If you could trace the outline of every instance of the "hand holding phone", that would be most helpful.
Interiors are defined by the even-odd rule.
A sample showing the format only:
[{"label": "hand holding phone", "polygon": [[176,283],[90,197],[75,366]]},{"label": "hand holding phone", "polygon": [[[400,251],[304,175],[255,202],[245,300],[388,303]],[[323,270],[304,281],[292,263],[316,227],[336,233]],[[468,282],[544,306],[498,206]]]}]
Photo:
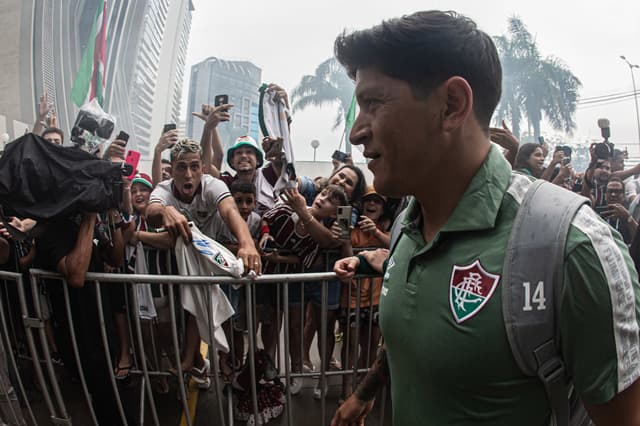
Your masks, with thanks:
[{"label": "hand holding phone", "polygon": [[[229,102],[229,96],[226,94],[216,95],[214,106],[216,107],[230,103]],[[221,111],[225,112],[228,112],[228,109],[224,109]]]},{"label": "hand holding phone", "polygon": [[171,130],[175,130],[177,127],[175,123],[168,123],[170,124],[165,124],[163,128],[162,134],[164,135],[166,133]]},{"label": "hand holding phone", "polygon": [[[156,151],[161,152],[169,148],[173,147],[178,140],[178,134],[177,136],[176,125],[173,123],[163,125],[163,130],[157,145],[156,146]],[[166,133],[173,132],[170,134]]]},{"label": "hand holding phone", "polygon": [[127,179],[132,180],[135,175],[137,171],[137,167],[141,156],[140,152],[132,150],[129,150],[125,159],[125,163],[131,165],[132,169],[133,169],[132,173],[128,176],[127,175]]},{"label": "hand holding phone", "polygon": [[120,140],[125,142],[125,147],[126,145],[126,144],[129,140],[130,136],[125,132],[121,130],[118,135],[117,134],[116,140]]},{"label": "hand holding phone", "polygon": [[336,149],[332,155],[332,159],[334,159],[339,162],[344,163],[345,163],[348,156],[348,154],[338,150],[337,151]]}]

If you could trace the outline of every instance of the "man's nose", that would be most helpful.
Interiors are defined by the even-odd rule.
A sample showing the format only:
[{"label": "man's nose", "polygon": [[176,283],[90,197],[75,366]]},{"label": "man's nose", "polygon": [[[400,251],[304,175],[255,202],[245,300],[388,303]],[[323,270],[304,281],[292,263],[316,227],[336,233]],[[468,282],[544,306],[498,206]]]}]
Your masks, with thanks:
[{"label": "man's nose", "polygon": [[363,144],[369,140],[371,135],[370,127],[364,118],[362,114],[358,114],[358,115],[350,132],[349,138],[351,143],[355,145]]}]

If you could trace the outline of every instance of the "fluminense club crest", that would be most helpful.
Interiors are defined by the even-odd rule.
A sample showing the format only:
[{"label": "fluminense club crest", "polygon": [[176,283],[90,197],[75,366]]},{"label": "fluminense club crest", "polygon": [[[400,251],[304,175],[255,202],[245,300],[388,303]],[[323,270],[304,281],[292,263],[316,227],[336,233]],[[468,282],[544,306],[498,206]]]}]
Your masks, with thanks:
[{"label": "fluminense club crest", "polygon": [[492,296],[500,280],[500,276],[487,272],[483,267],[478,259],[468,266],[462,266],[454,265],[451,276],[450,283],[450,305],[454,318],[457,323],[461,323],[472,317],[479,312]]}]

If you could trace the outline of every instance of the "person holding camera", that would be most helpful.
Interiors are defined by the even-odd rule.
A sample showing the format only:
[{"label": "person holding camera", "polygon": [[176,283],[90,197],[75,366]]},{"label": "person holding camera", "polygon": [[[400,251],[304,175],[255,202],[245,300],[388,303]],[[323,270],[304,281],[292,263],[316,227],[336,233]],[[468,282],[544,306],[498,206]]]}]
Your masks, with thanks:
[{"label": "person holding camera", "polygon": [[591,203],[594,208],[598,208],[606,205],[606,185],[611,175],[611,163],[608,156],[603,158],[595,157],[589,167],[585,172],[581,183],[580,194],[591,200]]},{"label": "person holding camera", "polygon": [[[346,281],[358,273],[375,272],[383,274],[379,318],[384,343],[366,377],[335,414],[331,426],[363,425],[379,389],[390,383],[394,425],[403,426],[480,424],[538,426],[566,419],[556,413],[539,376],[525,374],[513,356],[505,324],[502,295],[505,254],[516,216],[534,180],[513,171],[498,148],[489,143],[489,124],[501,94],[501,63],[493,40],[470,19],[454,12],[424,11],[385,21],[371,28],[337,36],[334,53],[356,83],[356,96],[360,109],[349,137],[353,145],[362,145],[378,192],[387,196],[413,196],[403,216],[398,236],[385,259],[385,248],[338,261],[333,270]],[[625,243],[587,206],[582,206],[572,219],[563,254],[563,291],[557,303],[561,359],[572,386],[596,425],[640,425],[640,285]],[[531,300],[531,294],[514,309],[546,310],[542,295]],[[562,390],[560,402],[569,401],[569,391]]]},{"label": "person holding camera", "polygon": [[599,211],[602,218],[617,231],[622,235],[623,239],[628,246],[631,243],[637,232],[638,224],[629,211],[624,195],[624,183],[619,177],[611,177],[607,183],[605,194],[606,205],[601,207]]}]

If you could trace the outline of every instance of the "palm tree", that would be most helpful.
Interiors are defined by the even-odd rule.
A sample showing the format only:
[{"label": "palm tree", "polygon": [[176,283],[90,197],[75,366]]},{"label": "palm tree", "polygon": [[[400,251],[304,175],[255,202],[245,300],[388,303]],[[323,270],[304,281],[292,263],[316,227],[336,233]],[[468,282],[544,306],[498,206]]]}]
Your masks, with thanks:
[{"label": "palm tree", "polygon": [[321,106],[325,104],[332,104],[338,101],[338,109],[337,114],[333,128],[334,130],[342,124],[350,106],[354,90],[354,83],[348,76],[342,65],[333,57],[322,62],[316,69],[314,75],[305,75],[292,91],[293,113],[303,110],[309,106]]},{"label": "palm tree", "polygon": [[509,34],[494,38],[500,55],[503,67],[503,94],[497,109],[496,122],[506,119],[511,121],[514,134],[519,137],[522,117],[527,117],[528,126],[532,128],[536,140],[540,135],[540,125],[544,114],[554,129],[571,133],[576,127],[574,118],[581,82],[560,60],[551,56],[543,58],[539,51],[535,40],[519,18],[512,16],[509,20]]}]

